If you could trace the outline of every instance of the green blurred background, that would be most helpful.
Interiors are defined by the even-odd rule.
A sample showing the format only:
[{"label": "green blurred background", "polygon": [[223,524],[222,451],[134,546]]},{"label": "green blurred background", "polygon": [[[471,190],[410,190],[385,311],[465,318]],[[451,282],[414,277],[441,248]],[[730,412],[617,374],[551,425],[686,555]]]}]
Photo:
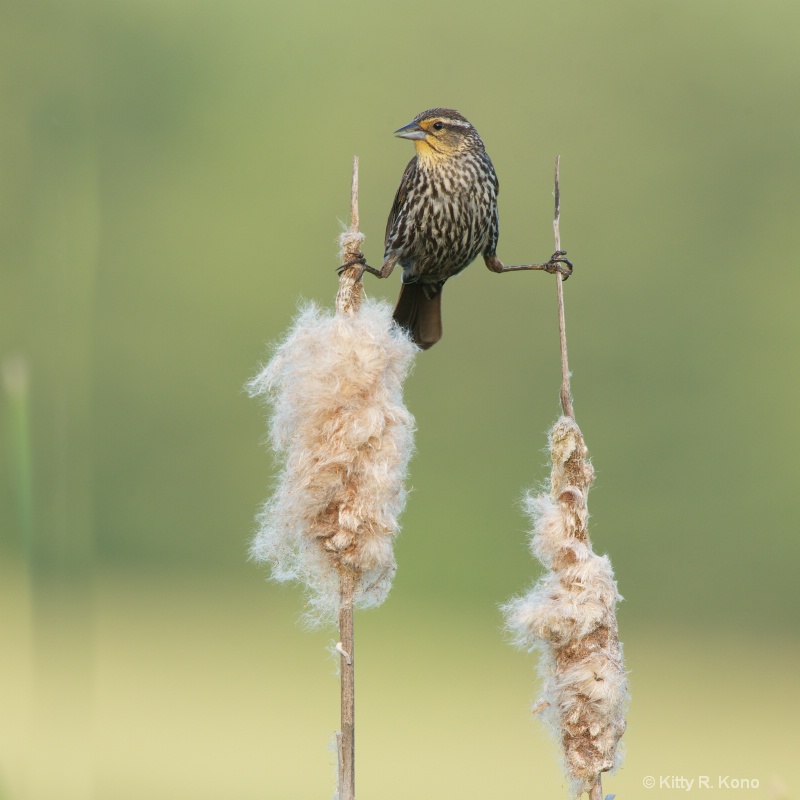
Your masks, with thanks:
[{"label": "green blurred background", "polygon": [[[254,514],[270,490],[274,467],[264,447],[264,412],[241,389],[291,321],[300,297],[330,305],[336,288],[336,237],[348,212],[350,157],[361,155],[361,222],[370,263],[380,262],[385,218],[411,148],[391,132],[431,105],[456,106],[478,126],[502,180],[500,257],[507,263],[546,259],[552,249],[552,166],[562,156],[562,237],[577,270],[565,287],[575,406],[599,476],[590,499],[595,547],[610,554],[623,596],[620,619],[633,695],[624,768],[605,785],[620,798],[677,796],[676,790],[641,788],[645,776],[732,776],[758,780],[758,790],[706,790],[717,797],[797,797],[798,523],[798,292],[800,125],[799,4],[724,0],[503,3],[257,2],[250,0],[7,0],[0,5],[0,267],[0,358],[3,364],[0,548],[0,797],[71,800],[319,798],[334,792],[334,757],[327,747],[339,720],[334,631],[301,629],[302,591],[265,582],[265,572],[246,561]],[[528,709],[537,692],[534,659],[507,646],[497,605],[525,589],[539,572],[528,553],[519,497],[547,477],[546,431],[557,415],[559,371],[553,280],[537,273],[495,276],[478,264],[446,288],[444,341],[418,358],[405,395],[419,426],[394,590],[381,610],[358,614],[358,782],[360,798],[567,797],[553,746]],[[367,282],[368,294],[394,300],[399,279]]]}]

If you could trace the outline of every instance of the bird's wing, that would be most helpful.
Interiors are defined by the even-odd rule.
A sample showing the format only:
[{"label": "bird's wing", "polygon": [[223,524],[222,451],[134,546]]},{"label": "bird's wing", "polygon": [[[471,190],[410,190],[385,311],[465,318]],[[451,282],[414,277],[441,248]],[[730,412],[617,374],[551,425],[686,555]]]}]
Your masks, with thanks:
[{"label": "bird's wing", "polygon": [[490,223],[489,235],[483,253],[484,257],[490,257],[496,254],[497,245],[499,237],[499,215],[496,200],[495,202]]},{"label": "bird's wing", "polygon": [[497,201],[497,197],[499,193],[499,180],[490,159],[486,153],[486,160],[488,164],[494,190],[492,216],[490,223],[490,228],[489,235],[486,246],[483,251],[484,257],[495,256],[499,237],[499,215]]},{"label": "bird's wing", "polygon": [[416,155],[408,164],[404,172],[393,203],[387,222],[385,237],[385,249],[388,248],[390,237],[394,226],[400,211],[405,204],[410,186],[414,185],[417,162]]}]

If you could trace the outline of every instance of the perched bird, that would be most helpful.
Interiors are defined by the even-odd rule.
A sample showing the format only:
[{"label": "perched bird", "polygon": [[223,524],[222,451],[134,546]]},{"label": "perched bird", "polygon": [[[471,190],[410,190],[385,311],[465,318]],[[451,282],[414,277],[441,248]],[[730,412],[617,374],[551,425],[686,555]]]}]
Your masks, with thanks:
[{"label": "perched bird", "polygon": [[561,251],[554,253],[548,263],[505,267],[496,255],[499,230],[497,203],[499,184],[493,165],[477,131],[463,115],[453,109],[437,108],[421,112],[413,121],[396,131],[396,136],[414,141],[416,153],[405,169],[386,226],[384,262],[379,271],[362,262],[365,271],[387,278],[397,264],[402,268],[402,289],[393,315],[396,322],[410,331],[413,339],[423,350],[429,348],[442,337],[441,296],[444,282],[464,269],[481,253],[489,270],[497,272],[538,269],[569,276],[573,267]]}]

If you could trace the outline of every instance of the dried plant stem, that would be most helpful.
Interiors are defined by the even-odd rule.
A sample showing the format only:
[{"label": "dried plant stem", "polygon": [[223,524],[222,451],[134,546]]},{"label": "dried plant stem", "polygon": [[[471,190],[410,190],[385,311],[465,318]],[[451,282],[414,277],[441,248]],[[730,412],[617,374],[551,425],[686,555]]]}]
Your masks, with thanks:
[{"label": "dried plant stem", "polygon": [[[559,330],[561,369],[562,377],[560,396],[563,415],[574,419],[574,411],[572,403],[566,332],[563,281],[563,277],[556,272],[557,295]],[[554,179],[554,219],[553,223],[555,246],[556,251],[561,251],[560,226],[560,155],[557,155],[555,160]],[[589,793],[589,800],[603,800],[602,779],[599,773]]]},{"label": "dried plant stem", "polygon": [[[354,726],[355,718],[354,655],[354,625],[353,610],[355,583],[355,573],[342,564],[339,570],[340,590],[339,635],[341,694],[341,729],[337,737],[339,758],[338,769],[338,800],[355,800],[355,743]],[[346,264],[361,257],[360,245],[364,238],[359,229],[358,188],[359,157],[354,155],[352,172],[351,195],[351,220],[349,229],[342,238],[342,263]],[[342,271],[336,301],[337,313],[353,315],[359,310],[363,294],[359,264],[354,264]]]},{"label": "dried plant stem", "polygon": [[353,605],[355,578],[352,570],[342,569],[340,573],[340,604],[339,619],[340,639],[341,711],[341,731],[338,737],[339,747],[338,800],[355,800],[355,779],[354,724],[355,702],[354,675],[354,636]]},{"label": "dried plant stem", "polygon": [[406,497],[404,481],[413,446],[414,420],[403,403],[402,387],[418,348],[392,321],[391,307],[385,302],[364,298],[361,278],[364,268],[358,213],[358,158],[353,161],[350,225],[339,236],[341,263],[335,313],[308,302],[268,362],[247,385],[251,396],[263,397],[272,407],[269,429],[270,441],[281,465],[274,494],[264,503],[258,516],[259,528],[250,550],[254,560],[269,563],[274,580],[299,582],[307,588],[307,621],[313,625],[339,621],[340,639],[335,648],[341,653],[341,729],[335,734],[338,753],[337,800],[354,800],[354,609],[380,605],[389,592],[396,569],[393,547]]},{"label": "dried plant stem", "polygon": [[[557,295],[559,322],[562,381],[561,386],[561,403],[563,414],[574,419],[574,413],[571,396],[566,334],[563,289],[563,277],[556,272]],[[556,251],[561,251],[560,230],[560,187],[559,180],[560,156],[557,156],[555,161],[554,190],[555,203],[554,220],[553,225]]]},{"label": "dried plant stem", "polygon": [[351,265],[342,270],[336,301],[336,308],[337,312],[351,315],[356,313],[360,307],[363,294],[363,288],[361,280],[363,269],[357,261],[363,257],[360,248],[364,238],[359,229],[358,190],[359,157],[354,155],[353,162],[351,192],[351,222],[349,228],[341,237],[342,253],[342,263]]},{"label": "dried plant stem", "polygon": [[[547,570],[528,593],[505,606],[507,623],[519,645],[541,649],[540,671],[543,678],[542,697],[534,709],[555,734],[560,744],[574,799],[587,794],[590,800],[603,800],[601,774],[620,764],[619,741],[624,731],[628,693],[615,610],[619,597],[609,557],[594,554],[588,532],[588,495],[594,476],[584,438],[575,420],[571,398],[565,324],[562,278],[557,276],[561,365],[562,369],[561,400],[563,414],[548,434],[552,462],[549,492],[526,496],[526,508],[534,524],[530,549]],[[559,226],[560,209],[559,158],[555,164],[555,205],[554,228],[556,250],[561,250]]]}]

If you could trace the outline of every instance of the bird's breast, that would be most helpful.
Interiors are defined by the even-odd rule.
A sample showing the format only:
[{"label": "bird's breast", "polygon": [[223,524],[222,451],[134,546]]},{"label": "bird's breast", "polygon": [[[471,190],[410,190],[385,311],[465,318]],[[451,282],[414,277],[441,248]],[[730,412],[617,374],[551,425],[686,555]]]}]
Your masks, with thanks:
[{"label": "bird's breast", "polygon": [[387,244],[387,254],[396,255],[404,270],[404,280],[429,282],[442,281],[464,269],[484,250],[489,238],[496,208],[496,191],[493,171],[489,173],[481,162],[461,158],[440,162],[433,167],[418,163],[417,178],[410,187]]}]

